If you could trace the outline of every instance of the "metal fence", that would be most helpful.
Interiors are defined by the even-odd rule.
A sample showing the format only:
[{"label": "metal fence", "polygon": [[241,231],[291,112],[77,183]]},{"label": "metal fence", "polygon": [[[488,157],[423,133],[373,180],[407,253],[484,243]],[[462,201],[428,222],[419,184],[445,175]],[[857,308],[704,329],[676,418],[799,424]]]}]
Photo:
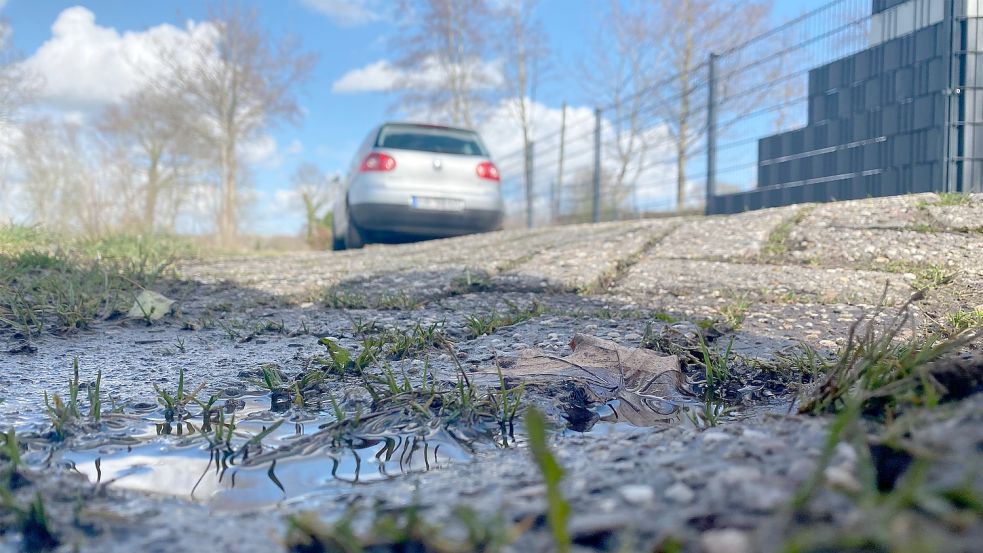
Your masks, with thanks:
[{"label": "metal fence", "polygon": [[[671,75],[630,96],[590,110],[564,108],[562,119],[534,136],[529,148],[498,156],[510,226],[519,226],[646,217],[684,209],[730,212],[805,201],[824,201],[932,190],[973,190],[978,181],[954,185],[942,176],[948,164],[962,164],[948,149],[953,127],[971,127],[973,123],[947,116],[947,101],[952,88],[951,44],[960,39],[966,51],[966,23],[978,0],[834,0],[738,45],[713,55],[684,74]],[[963,36],[954,39],[946,24],[961,25]]]}]

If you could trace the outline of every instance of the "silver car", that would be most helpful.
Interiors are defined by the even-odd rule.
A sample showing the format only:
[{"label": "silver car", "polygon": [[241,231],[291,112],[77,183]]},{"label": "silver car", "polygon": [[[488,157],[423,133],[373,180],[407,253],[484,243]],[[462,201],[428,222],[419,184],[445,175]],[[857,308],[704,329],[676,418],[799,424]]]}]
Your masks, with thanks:
[{"label": "silver car", "polygon": [[405,123],[386,123],[372,130],[359,148],[335,204],[332,228],[334,249],[359,248],[369,241],[390,242],[453,236],[500,229],[503,221],[503,207],[499,173],[477,133],[472,130],[432,125]]}]

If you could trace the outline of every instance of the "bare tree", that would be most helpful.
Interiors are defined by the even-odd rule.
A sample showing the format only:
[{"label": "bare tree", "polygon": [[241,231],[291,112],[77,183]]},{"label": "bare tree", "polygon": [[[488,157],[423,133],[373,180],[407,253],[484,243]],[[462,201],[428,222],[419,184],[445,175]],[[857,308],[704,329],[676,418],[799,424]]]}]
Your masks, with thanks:
[{"label": "bare tree", "polygon": [[26,102],[31,88],[31,81],[30,76],[26,74],[22,66],[17,63],[18,57],[13,47],[11,38],[12,34],[10,26],[5,20],[0,19],[0,125],[10,124],[16,111]]},{"label": "bare tree", "polygon": [[39,83],[38,79],[24,68],[23,64],[17,63],[21,60],[12,43],[12,34],[10,26],[5,20],[0,19],[0,191],[5,187],[8,169],[13,160],[12,154],[15,147],[17,115],[35,93]]},{"label": "bare tree", "polygon": [[[772,81],[776,83],[774,87],[774,97],[778,104],[773,122],[774,132],[779,133],[788,130],[790,126],[798,122],[795,114],[805,111],[801,104],[807,89],[807,74],[799,75],[798,67],[800,63],[788,54],[783,52],[778,55],[770,74]],[[783,35],[783,44],[787,44],[787,35]]]},{"label": "bare tree", "polygon": [[[653,109],[659,113],[674,143],[676,157],[677,207],[683,210],[686,200],[687,162],[706,132],[706,111],[700,99],[705,98],[706,87],[701,85],[705,70],[704,64],[709,54],[728,51],[762,32],[770,10],[770,2],[766,0],[745,0],[735,3],[725,3],[712,0],[656,0],[652,20],[649,25],[649,43],[656,48],[659,63],[651,69],[673,77],[661,85],[653,88]],[[732,70],[746,62],[751,52],[731,52],[718,69],[718,94],[722,102],[729,102],[727,109],[733,112],[745,111],[756,99],[738,94],[748,79],[754,76],[753,72],[736,73]]]},{"label": "bare tree", "polygon": [[62,200],[62,195],[68,188],[65,178],[69,171],[64,165],[66,161],[53,146],[55,131],[53,124],[47,120],[30,121],[23,125],[21,138],[17,143],[16,155],[19,160],[24,182],[23,194],[27,213],[36,221],[50,221],[55,225],[66,222],[61,216],[63,205],[68,202]]},{"label": "bare tree", "polygon": [[295,121],[301,113],[296,99],[297,87],[308,79],[316,57],[300,50],[296,42],[290,40],[274,41],[260,25],[255,10],[246,11],[223,4],[211,17],[216,31],[213,41],[194,43],[190,57],[161,48],[161,58],[167,66],[165,77],[159,84],[165,92],[181,99],[183,112],[193,119],[191,127],[210,149],[217,161],[221,191],[217,221],[220,237],[225,244],[233,241],[238,231],[239,194],[238,187],[241,180],[240,149],[245,142],[256,138],[265,130],[276,123]]},{"label": "bare tree", "polygon": [[[539,0],[504,0],[496,13],[496,19],[500,19],[504,22],[502,35],[497,38],[495,48],[501,59],[504,79],[502,90],[506,96],[506,102],[522,135],[523,150],[528,152],[531,143],[534,122],[532,108],[539,82],[540,74],[549,52],[546,42],[546,36],[541,24],[534,16]],[[531,168],[533,160],[531,155],[526,155],[524,159],[527,195],[527,204],[532,195]]]},{"label": "bare tree", "polygon": [[[112,149],[119,189],[126,191],[128,205],[139,207],[128,210],[130,216],[123,226],[148,231],[163,229],[173,230],[173,215],[182,198],[183,186],[188,183],[199,163],[197,135],[190,130],[188,119],[181,110],[180,98],[148,86],[126,98],[121,104],[111,106],[105,110],[99,128]],[[165,212],[171,213],[172,217],[160,217]]]},{"label": "bare tree", "polygon": [[402,0],[400,5],[403,12],[410,13],[393,46],[404,54],[396,61],[402,75],[393,86],[400,94],[400,105],[409,112],[422,110],[430,117],[447,117],[450,123],[473,128],[480,110],[487,103],[489,94],[499,83],[500,76],[486,59],[489,34],[487,28],[491,12],[485,0]]},{"label": "bare tree", "polygon": [[109,190],[102,185],[102,171],[99,163],[98,144],[85,135],[84,128],[76,124],[65,122],[56,123],[46,119],[24,122],[16,153],[23,176],[23,194],[27,203],[25,207],[35,221],[59,230],[74,230],[89,235],[99,234],[111,227],[117,204]]},{"label": "bare tree", "polygon": [[651,2],[646,0],[610,0],[603,16],[604,31],[595,36],[589,57],[581,69],[588,90],[608,111],[607,119],[614,139],[606,143],[606,153],[615,161],[610,176],[605,182],[605,199],[618,211],[637,181],[652,145],[647,136],[653,123],[650,102],[650,90],[657,78],[657,72],[652,69],[657,63],[658,53],[651,46],[651,36],[648,27],[655,16]]},{"label": "bare tree", "polygon": [[311,163],[303,163],[296,170],[291,179],[294,186],[298,192],[304,207],[306,220],[305,227],[306,241],[313,245],[320,242],[319,231],[329,229],[331,224],[324,224],[325,219],[330,213],[340,181],[337,175],[329,176],[323,173],[318,167]]},{"label": "bare tree", "polygon": [[[591,191],[593,184],[593,167],[585,166],[574,171],[568,179],[568,191],[565,195],[561,209],[562,214],[561,220],[567,223],[584,223],[592,221],[593,199]],[[601,208],[600,208],[602,220],[614,219],[618,212],[618,204],[614,202],[610,196],[606,198],[602,197]],[[602,190],[613,190],[612,182],[615,176],[611,168],[602,166],[600,178]]]}]

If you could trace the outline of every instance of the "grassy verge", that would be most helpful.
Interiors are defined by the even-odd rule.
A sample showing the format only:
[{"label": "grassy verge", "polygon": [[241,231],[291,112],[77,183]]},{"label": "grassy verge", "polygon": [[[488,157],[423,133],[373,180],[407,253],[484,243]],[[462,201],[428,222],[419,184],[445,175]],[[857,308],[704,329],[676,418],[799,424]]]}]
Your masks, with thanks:
[{"label": "grassy verge", "polygon": [[113,235],[98,239],[71,239],[52,234],[35,227],[12,226],[0,228],[0,330],[10,329],[28,340],[47,330],[60,333],[86,329],[96,321],[115,317],[129,308],[139,290],[153,286],[161,278],[169,275],[175,259],[195,256],[195,250],[189,243],[176,238],[129,235]]}]

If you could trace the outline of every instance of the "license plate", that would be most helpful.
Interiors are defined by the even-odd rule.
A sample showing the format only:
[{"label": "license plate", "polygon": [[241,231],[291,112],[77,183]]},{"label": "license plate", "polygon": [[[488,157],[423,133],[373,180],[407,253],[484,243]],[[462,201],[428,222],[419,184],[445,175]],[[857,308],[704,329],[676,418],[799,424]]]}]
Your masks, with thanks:
[{"label": "license plate", "polygon": [[415,209],[442,211],[463,211],[465,206],[463,200],[444,198],[420,197],[413,196],[411,200],[411,207]]}]

